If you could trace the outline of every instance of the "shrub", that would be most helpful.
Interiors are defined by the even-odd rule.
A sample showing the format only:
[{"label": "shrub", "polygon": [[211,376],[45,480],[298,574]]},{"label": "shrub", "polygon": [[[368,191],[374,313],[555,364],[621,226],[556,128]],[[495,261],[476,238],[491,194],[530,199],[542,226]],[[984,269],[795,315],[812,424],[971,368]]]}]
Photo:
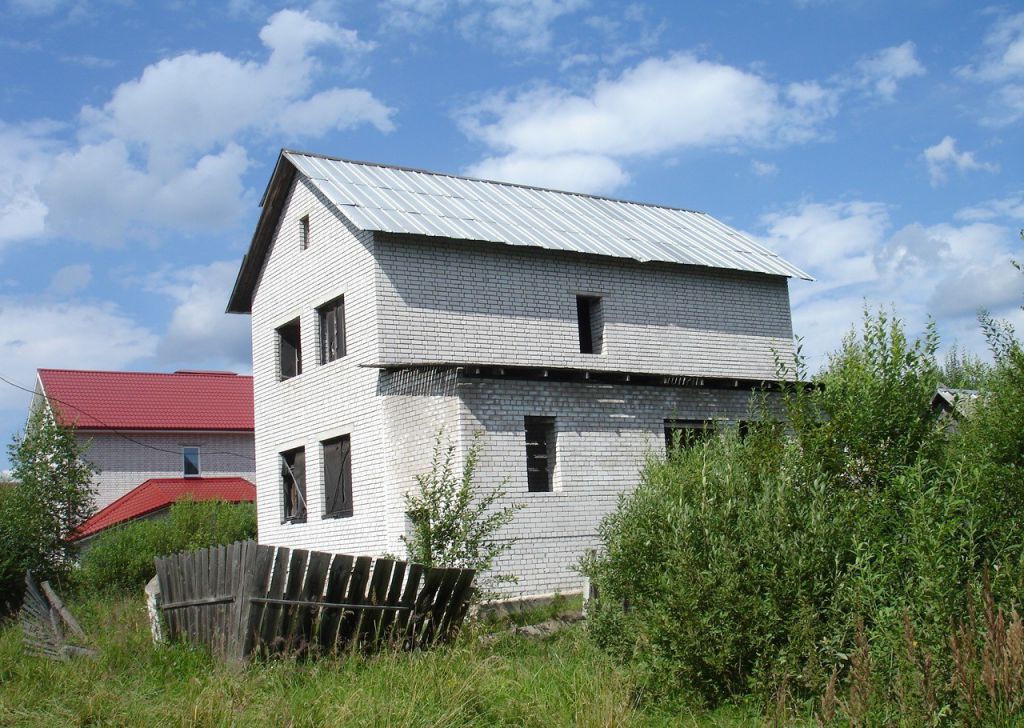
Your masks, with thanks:
[{"label": "shrub", "polygon": [[254,504],[233,504],[220,501],[202,501],[182,500],[172,505],[167,518],[138,521],[113,528],[97,536],[94,542],[85,548],[75,580],[84,589],[97,592],[138,590],[155,575],[154,558],[176,552],[189,551],[254,538],[256,534],[256,517]]},{"label": "shrub", "polygon": [[61,425],[48,407],[38,406],[31,410],[24,432],[15,436],[9,448],[14,486],[4,486],[0,498],[0,614],[17,608],[20,604],[25,572],[30,569],[43,579],[59,579],[66,575],[73,559],[72,548],[66,539],[69,534],[89,517],[93,508],[92,468],[82,459],[82,450],[72,428]]},{"label": "shrub", "polygon": [[[1024,588],[1024,354],[1005,337],[985,394],[959,428],[943,429],[928,405],[939,375],[933,356],[937,342],[931,327],[919,341],[908,341],[898,320],[880,314],[866,317],[859,337],[848,337],[823,374],[824,389],[794,389],[786,398],[790,431],[761,425],[743,442],[732,432],[664,459],[652,457],[643,469],[640,487],[601,526],[602,554],[583,563],[601,595],[592,613],[591,633],[604,647],[636,667],[648,694],[661,699],[684,695],[692,702],[714,704],[732,696],[753,694],[762,700],[788,693],[805,700],[830,693],[833,713],[840,694],[847,695],[845,713],[853,724],[863,715],[898,715],[898,698],[890,686],[926,683],[907,658],[906,631],[911,630],[919,667],[927,654],[933,674],[954,675],[949,626],[982,604],[982,571],[990,565],[993,600],[1009,612]],[[930,684],[933,699],[958,711],[963,700],[946,680]]]},{"label": "shrub", "polygon": [[412,525],[410,536],[402,536],[410,560],[430,566],[472,568],[478,572],[475,590],[476,596],[490,596],[487,585],[515,580],[514,576],[504,575],[495,577],[487,575],[498,556],[513,545],[513,540],[497,538],[497,532],[511,521],[522,505],[495,506],[505,494],[500,485],[485,493],[473,484],[480,448],[476,437],[466,455],[460,477],[455,474],[455,444],[444,442],[443,431],[438,433],[435,443],[431,471],[417,476],[417,488],[405,495],[406,513]]}]

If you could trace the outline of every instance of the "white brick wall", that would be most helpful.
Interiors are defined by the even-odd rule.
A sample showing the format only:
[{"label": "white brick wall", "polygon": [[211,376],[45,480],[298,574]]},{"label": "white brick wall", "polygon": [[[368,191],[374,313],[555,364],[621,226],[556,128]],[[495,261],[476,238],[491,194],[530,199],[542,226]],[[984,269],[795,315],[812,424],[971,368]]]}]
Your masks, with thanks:
[{"label": "white brick wall", "polygon": [[[387,519],[382,435],[376,391],[377,370],[357,367],[378,358],[374,292],[375,271],[372,236],[353,230],[310,186],[299,180],[289,195],[253,300],[252,315],[259,539],[263,543],[359,553],[380,553],[398,539]],[[323,486],[321,441],[346,432],[351,435],[354,516],[347,518],[323,518]],[[305,447],[308,512],[306,523],[283,523],[279,452],[300,446]],[[326,365],[318,364],[318,319],[315,308],[341,295],[345,296],[347,356]],[[278,381],[276,328],[298,316],[301,321],[303,374],[285,381]],[[300,251],[298,220],[309,214],[309,248]]]},{"label": "white brick wall", "polygon": [[[445,361],[554,366],[761,379],[775,377],[772,348],[785,355],[792,351],[787,282],[779,277],[589,258],[542,251],[439,241],[412,242],[357,231],[300,177],[289,195],[255,293],[252,309],[259,537],[262,543],[358,553],[400,552],[405,525],[403,494],[430,465],[434,439],[441,426],[457,445],[460,460],[477,430],[484,432],[477,482],[488,488],[504,481],[508,502],[526,503],[507,533],[519,542],[500,568],[521,578],[513,593],[531,594],[578,589],[582,580],[571,568],[586,549],[594,546],[597,523],[636,482],[645,453],[664,449],[663,423],[666,418],[744,418],[749,396],[743,391],[560,383],[466,380],[450,396],[395,394],[390,375],[362,365],[391,361]],[[323,483],[320,441],[344,432],[352,435],[353,518],[322,519]],[[555,493],[526,492],[524,416],[554,416],[559,434]],[[305,446],[309,511],[306,524],[283,523],[279,452]],[[327,365],[319,365],[316,306],[345,294],[348,356]],[[575,295],[603,296],[604,355],[578,353]],[[278,382],[275,328],[298,317],[302,325],[303,374]],[[298,219],[310,215],[310,249],[299,250]]]},{"label": "white brick wall", "polygon": [[200,446],[201,475],[208,477],[241,477],[252,480],[255,472],[253,437],[251,433],[176,432],[158,433],[137,432],[125,433],[133,442],[115,433],[79,431],[76,436],[85,449],[86,459],[100,471],[93,479],[97,486],[96,509],[104,507],[147,480],[153,478],[175,478],[183,476],[183,461],[182,448],[186,446]]},{"label": "white brick wall", "polygon": [[[787,279],[775,276],[578,256],[525,248],[462,243],[416,242],[379,234],[375,252],[380,263],[379,304],[381,354],[385,361],[411,360],[580,367],[654,373],[769,379],[776,376],[772,348],[787,356],[792,353],[792,334]],[[602,355],[579,354],[576,294],[600,295],[605,326]]]}]

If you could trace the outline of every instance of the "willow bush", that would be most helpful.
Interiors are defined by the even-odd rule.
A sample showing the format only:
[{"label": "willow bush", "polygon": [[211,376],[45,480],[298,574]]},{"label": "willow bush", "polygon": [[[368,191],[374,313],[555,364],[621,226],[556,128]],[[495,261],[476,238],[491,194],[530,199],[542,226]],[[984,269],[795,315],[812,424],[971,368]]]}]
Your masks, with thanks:
[{"label": "willow bush", "polygon": [[[954,427],[928,406],[941,374],[934,361],[938,340],[931,326],[919,339],[909,340],[900,321],[883,313],[866,314],[860,331],[847,337],[813,388],[795,388],[785,395],[786,427],[763,423],[742,440],[733,431],[665,457],[650,455],[644,467],[640,485],[601,525],[602,552],[582,564],[601,594],[590,619],[590,632],[600,645],[634,667],[647,698],[710,705],[737,698],[771,702],[782,686],[791,697],[806,704],[854,684],[855,655],[870,645],[874,719],[888,721],[900,711],[894,686],[907,685],[906,632],[911,630],[916,653],[946,679],[931,688],[949,716],[964,708],[952,678],[951,626],[971,610],[982,611],[982,573],[988,568],[994,601],[1009,612],[1024,591],[1024,355],[1011,335],[986,379],[989,389]],[[767,406],[754,414],[767,421]]]}]

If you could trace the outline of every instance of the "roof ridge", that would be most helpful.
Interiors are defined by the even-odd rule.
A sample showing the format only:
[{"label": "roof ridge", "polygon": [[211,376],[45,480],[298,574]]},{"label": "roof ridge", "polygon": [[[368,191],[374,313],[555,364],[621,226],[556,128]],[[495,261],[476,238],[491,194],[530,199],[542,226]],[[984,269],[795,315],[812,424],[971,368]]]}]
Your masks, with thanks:
[{"label": "roof ridge", "polygon": [[183,376],[216,377],[226,378],[228,374],[240,378],[252,378],[252,374],[240,374],[236,372],[220,371],[222,372],[190,370],[170,372],[136,371],[124,370],[78,369],[40,367],[36,372],[62,372],[80,374],[104,374],[127,375],[162,376]]},{"label": "roof ridge", "polygon": [[282,148],[281,152],[358,165],[452,178],[468,181],[565,195],[569,195],[624,204],[704,215],[709,214],[704,211],[661,204],[575,191],[476,177],[407,166],[360,160],[295,149]]}]

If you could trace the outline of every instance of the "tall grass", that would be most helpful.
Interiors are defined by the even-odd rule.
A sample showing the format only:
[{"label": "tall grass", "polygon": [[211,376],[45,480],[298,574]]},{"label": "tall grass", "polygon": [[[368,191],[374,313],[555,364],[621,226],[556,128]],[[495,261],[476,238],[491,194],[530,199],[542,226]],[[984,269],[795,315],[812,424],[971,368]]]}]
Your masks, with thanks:
[{"label": "tall grass", "polygon": [[469,628],[452,647],[417,653],[389,653],[376,656],[302,660],[287,658],[253,663],[239,670],[216,661],[207,652],[181,645],[157,646],[151,644],[142,599],[134,597],[95,597],[71,605],[99,649],[99,657],[62,663],[24,655],[16,624],[0,630],[0,725],[33,726],[135,725],[140,726],[459,726],[758,726],[758,716],[740,708],[727,708],[714,715],[660,712],[654,707],[637,710],[635,687],[627,671],[591,644],[581,629],[573,628],[541,641],[506,634],[480,641],[479,625]]}]

